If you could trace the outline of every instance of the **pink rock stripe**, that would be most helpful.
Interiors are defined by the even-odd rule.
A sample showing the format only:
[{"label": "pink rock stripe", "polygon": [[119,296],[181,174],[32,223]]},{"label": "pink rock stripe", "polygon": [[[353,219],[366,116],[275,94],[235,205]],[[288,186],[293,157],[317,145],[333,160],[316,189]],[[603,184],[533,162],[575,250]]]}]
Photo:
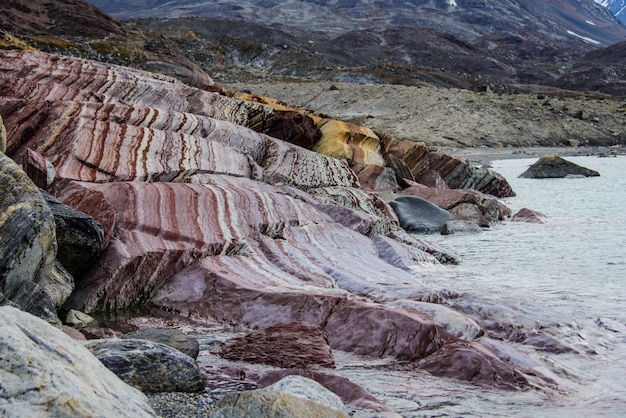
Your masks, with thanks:
[{"label": "pink rock stripe", "polygon": [[252,127],[262,121],[263,115],[273,112],[268,106],[243,101],[187,86],[171,78],[158,74],[92,61],[43,53],[12,50],[1,50],[0,55],[0,96],[26,99],[30,101],[69,101],[124,104],[173,110],[208,116],[246,126]]}]

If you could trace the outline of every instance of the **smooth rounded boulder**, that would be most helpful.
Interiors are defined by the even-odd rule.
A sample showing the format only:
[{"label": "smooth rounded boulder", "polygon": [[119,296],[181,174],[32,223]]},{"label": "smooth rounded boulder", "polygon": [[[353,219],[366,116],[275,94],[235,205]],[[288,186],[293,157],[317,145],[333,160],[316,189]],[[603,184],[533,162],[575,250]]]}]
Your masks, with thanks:
[{"label": "smooth rounded boulder", "polygon": [[440,232],[444,224],[451,219],[451,214],[447,211],[422,198],[411,196],[403,196],[397,198],[389,203],[394,210],[400,222],[400,226],[408,232],[417,233],[433,233]]}]

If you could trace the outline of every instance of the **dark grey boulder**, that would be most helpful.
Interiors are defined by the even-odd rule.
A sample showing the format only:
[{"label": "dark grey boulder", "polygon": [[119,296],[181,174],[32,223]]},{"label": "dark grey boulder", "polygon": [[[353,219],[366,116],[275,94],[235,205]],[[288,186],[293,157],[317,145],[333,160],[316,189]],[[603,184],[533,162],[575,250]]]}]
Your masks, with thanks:
[{"label": "dark grey boulder", "polygon": [[92,217],[84,213],[75,210],[48,193],[42,191],[42,194],[51,210],[55,220],[57,241],[58,245],[57,258],[72,276],[77,278],[94,264],[96,259],[102,251],[104,239],[104,232],[101,224]]},{"label": "dark grey boulder", "polygon": [[452,218],[449,212],[440,208],[427,200],[418,197],[410,196],[402,196],[388,203],[394,210],[400,222],[400,226],[408,232],[419,233],[433,233],[440,232],[444,224]]},{"label": "dark grey boulder", "polygon": [[102,340],[92,340],[84,343],[86,347],[94,355],[110,370],[125,382],[145,393],[168,392],[201,392],[205,390],[206,384],[206,377],[195,361],[187,355],[169,346],[151,341],[136,339],[106,339]]},{"label": "dark grey boulder", "polygon": [[197,339],[186,335],[178,330],[166,328],[155,328],[136,331],[127,334],[125,338],[147,340],[167,345],[178,350],[194,359],[197,359],[199,352],[199,343]]},{"label": "dark grey boulder", "polygon": [[551,155],[542,157],[518,177],[523,178],[532,178],[536,179],[551,178],[564,178],[570,176],[583,176],[585,177],[600,176],[598,172],[581,166],[557,156]]}]

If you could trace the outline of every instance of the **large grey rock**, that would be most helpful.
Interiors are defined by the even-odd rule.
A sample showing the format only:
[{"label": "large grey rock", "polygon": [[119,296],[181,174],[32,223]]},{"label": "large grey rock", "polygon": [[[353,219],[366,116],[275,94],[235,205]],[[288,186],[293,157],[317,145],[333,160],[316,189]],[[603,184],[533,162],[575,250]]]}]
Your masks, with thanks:
[{"label": "large grey rock", "polygon": [[323,386],[314,380],[298,375],[290,375],[283,378],[277,382],[263,389],[289,394],[294,396],[312,401],[338,411],[348,414],[349,412],[339,396]]},{"label": "large grey rock", "polygon": [[4,306],[0,308],[0,410],[0,416],[14,417],[151,417],[155,415],[144,395],[123,382],[107,369],[77,341],[38,318],[12,307]]},{"label": "large grey rock", "polygon": [[42,194],[50,208],[55,219],[57,243],[58,245],[57,258],[74,277],[79,277],[83,272],[92,267],[96,259],[102,251],[104,239],[104,231],[101,224],[92,217],[82,212],[77,211],[63,203],[54,196],[42,191]]},{"label": "large grey rock", "polygon": [[200,392],[205,390],[206,382],[206,377],[197,364],[192,358],[175,349],[163,344],[145,340],[133,339],[105,339],[87,341],[85,345],[102,363],[124,381],[146,393],[165,392]]},{"label": "large grey rock", "polygon": [[127,334],[125,338],[147,340],[167,345],[178,350],[194,359],[197,359],[199,352],[199,343],[197,339],[186,335],[178,330],[166,328],[154,328],[152,329],[139,330]]},{"label": "large grey rock", "polygon": [[346,417],[346,415],[336,410],[309,400],[285,393],[267,390],[256,390],[236,393],[230,393],[225,395],[217,402],[216,407],[211,416],[215,418],[237,418],[260,417],[287,418],[300,417],[333,418]]},{"label": "large grey rock", "polygon": [[389,203],[394,210],[400,222],[400,226],[408,232],[421,233],[430,233],[439,232],[445,223],[452,218],[449,212],[440,208],[427,200],[418,197],[410,196],[402,196]]},{"label": "large grey rock", "polygon": [[[55,225],[53,216],[39,190],[18,165],[4,154],[0,152],[0,303],[18,306],[27,311],[31,304],[39,304],[42,300],[40,294],[54,265],[56,253]],[[54,309],[51,303],[47,310]]]},{"label": "large grey rock", "polygon": [[552,155],[548,155],[542,157],[518,177],[523,178],[533,178],[537,179],[548,178],[563,178],[569,176],[581,176],[588,177],[601,175],[597,171],[586,168],[557,156]]}]

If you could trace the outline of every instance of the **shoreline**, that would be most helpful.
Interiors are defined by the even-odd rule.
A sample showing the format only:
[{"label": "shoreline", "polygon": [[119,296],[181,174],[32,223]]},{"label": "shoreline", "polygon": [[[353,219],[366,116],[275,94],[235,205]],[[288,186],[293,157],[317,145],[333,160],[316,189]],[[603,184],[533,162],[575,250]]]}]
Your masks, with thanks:
[{"label": "shoreline", "polygon": [[613,146],[589,146],[567,147],[514,147],[492,148],[487,147],[465,148],[437,148],[442,152],[473,162],[482,164],[497,160],[518,159],[528,159],[539,158],[546,155],[554,155],[562,157],[583,156],[612,157],[619,155],[626,155],[626,146],[622,145],[617,145]]}]

